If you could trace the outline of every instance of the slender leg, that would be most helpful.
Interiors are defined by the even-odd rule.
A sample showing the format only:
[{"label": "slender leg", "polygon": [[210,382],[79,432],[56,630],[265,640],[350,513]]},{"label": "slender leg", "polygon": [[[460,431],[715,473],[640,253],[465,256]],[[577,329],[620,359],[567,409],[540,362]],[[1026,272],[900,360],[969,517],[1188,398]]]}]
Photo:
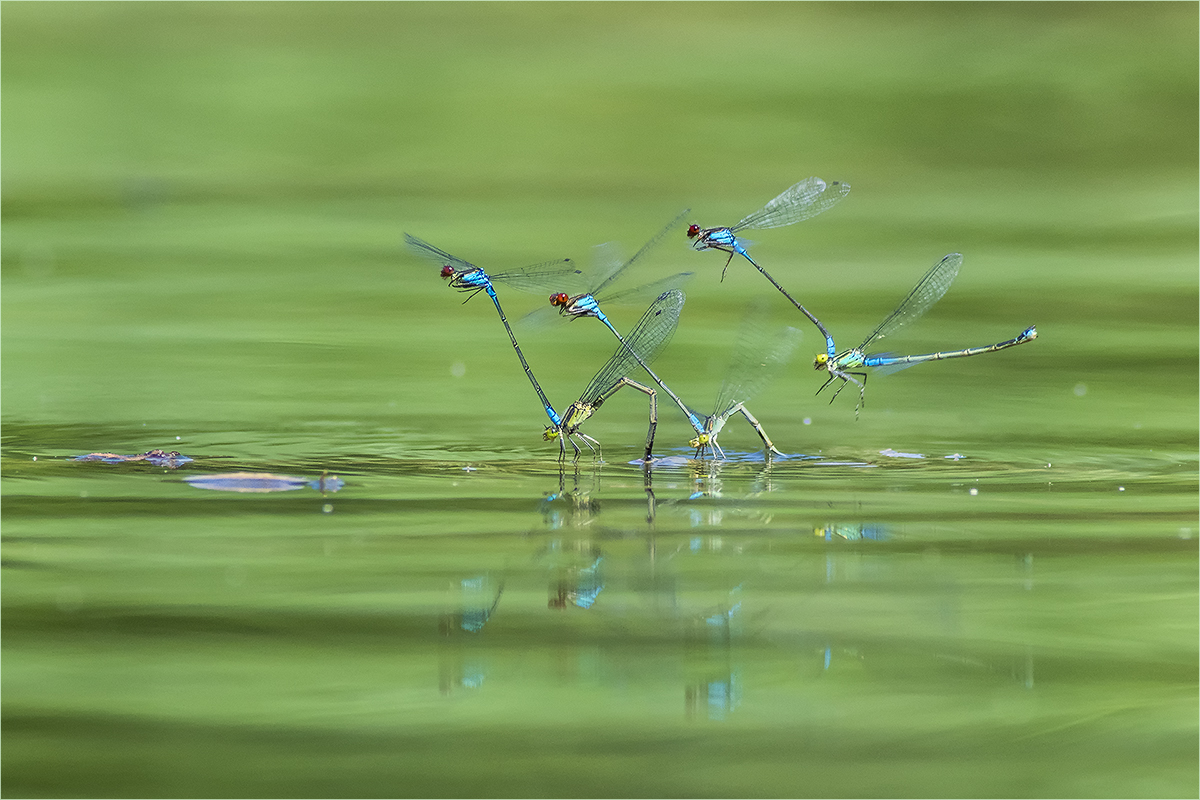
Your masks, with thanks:
[{"label": "slender leg", "polygon": [[571,445],[574,451],[573,458],[574,461],[577,461],[581,453],[580,449],[574,440],[575,434],[570,434],[566,436],[570,439]]},{"label": "slender leg", "polygon": [[656,390],[650,388],[626,377],[623,377],[608,390],[601,395],[593,404],[596,409],[604,402],[623,387],[627,386],[647,395],[649,399],[649,424],[644,459],[644,463],[653,460],[652,449],[656,431],[657,421],[657,411]]},{"label": "slender leg", "polygon": [[748,421],[762,440],[766,448],[769,460],[769,454],[784,455],[776,449],[771,440],[756,418],[748,411],[742,403],[736,408]]},{"label": "slender leg", "polygon": [[649,464],[654,458],[652,452],[657,423],[656,392],[651,389],[648,394],[649,398],[649,424],[643,465]]},{"label": "slender leg", "polygon": [[[725,266],[722,271],[721,280],[722,283],[724,279],[729,266],[735,253],[733,249],[725,251],[729,253],[729,257]],[[724,250],[724,248],[716,248],[719,249]]]},{"label": "slender leg", "polygon": [[863,372],[858,373],[849,373],[861,378],[861,384],[856,381],[860,388],[860,400],[856,408],[856,422],[858,419],[861,408],[865,406],[865,382],[867,378],[867,374]]},{"label": "slender leg", "polygon": [[592,450],[594,459],[598,458],[602,460],[602,452],[599,442],[593,438],[587,435],[577,431],[575,435],[584,440],[585,444]]},{"label": "slender leg", "polygon": [[[834,392],[830,400],[831,405],[833,402],[840,393],[852,379],[848,377],[845,373],[838,372],[833,375],[830,380],[836,377],[842,380],[843,382]],[[853,381],[857,384],[859,381]]]}]

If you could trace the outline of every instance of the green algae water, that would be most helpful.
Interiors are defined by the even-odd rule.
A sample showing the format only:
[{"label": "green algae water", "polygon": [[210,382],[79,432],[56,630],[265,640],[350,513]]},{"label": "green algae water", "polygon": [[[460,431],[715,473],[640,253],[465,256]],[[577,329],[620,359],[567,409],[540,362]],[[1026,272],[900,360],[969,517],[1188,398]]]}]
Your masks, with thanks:
[{"label": "green algae water", "polygon": [[[3,791],[8,796],[1194,796],[1198,793],[1197,400],[1197,5],[371,4],[3,5],[2,429]],[[678,332],[655,370],[689,405],[708,413],[748,303],[760,298],[804,335],[799,354],[750,405],[784,456],[765,461],[751,427],[733,418],[720,437],[726,461],[695,461],[683,415],[660,402],[656,466],[641,468],[647,398],[622,391],[584,426],[604,452],[560,465],[539,404],[486,296],[464,301],[402,247],[406,230],[491,270],[569,257],[586,266],[592,245],[613,240],[631,252],[686,206],[701,226],[730,225],[809,174],[852,184],[842,204],[797,226],[753,233],[755,257],[848,347],[862,340],[942,255],[963,252],[961,276],[932,311],[885,342],[903,354],[989,344],[1037,324],[1039,340],[1003,352],[870,377],[858,420],[853,386],[831,404],[811,363],[823,340],[746,262],[690,250],[684,233],[653,251],[629,285],[691,270]],[[561,414],[615,348],[603,326],[585,321],[545,329],[518,324],[546,298],[500,290],[532,369]],[[73,460],[84,454],[144,455],[156,449],[191,459]],[[625,306],[610,315],[626,331],[644,310]]]}]

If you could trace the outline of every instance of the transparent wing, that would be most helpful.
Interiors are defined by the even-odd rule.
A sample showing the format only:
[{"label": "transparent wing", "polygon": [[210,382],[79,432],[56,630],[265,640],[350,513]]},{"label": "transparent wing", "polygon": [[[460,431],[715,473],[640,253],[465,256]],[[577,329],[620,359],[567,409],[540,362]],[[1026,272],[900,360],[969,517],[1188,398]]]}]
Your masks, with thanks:
[{"label": "transparent wing", "polygon": [[598,372],[581,395],[580,402],[591,403],[609,389],[621,378],[640,373],[641,369],[634,352],[648,365],[661,354],[674,335],[685,299],[684,293],[676,288],[659,296],[625,338],[629,348],[619,345],[611,358]]},{"label": "transparent wing", "polygon": [[944,295],[957,276],[963,260],[962,254],[953,253],[946,256],[927,273],[904,300],[876,329],[858,348],[864,352],[868,345],[877,339],[881,339],[920,317]]},{"label": "transparent wing", "polygon": [[544,330],[555,326],[565,320],[559,309],[548,302],[544,302],[541,306],[525,315],[516,321],[518,327],[529,330]]},{"label": "transparent wing", "polygon": [[849,193],[850,185],[842,182],[828,183],[816,177],[811,177],[794,185],[769,202],[761,209],[749,215],[729,230],[736,232],[742,229],[767,229],[789,225],[818,215],[842,200]]},{"label": "transparent wing", "polygon": [[[617,242],[606,242],[593,247],[591,253],[591,262],[585,285],[579,292],[596,291],[592,287],[605,286],[627,266],[624,251]],[[627,263],[632,263],[632,259]]]},{"label": "transparent wing", "polygon": [[756,300],[749,308],[741,326],[726,375],[718,394],[713,413],[713,417],[722,417],[737,404],[747,402],[765,387],[781,367],[788,362],[802,339],[802,332],[794,327],[773,326],[765,303]]},{"label": "transparent wing", "polygon": [[[590,290],[593,295],[598,294],[614,282],[658,244],[675,228],[680,225],[691,212],[691,209],[685,209],[645,244],[634,256],[606,275],[597,274],[594,278],[598,279]],[[611,258],[616,251],[613,247],[608,253],[601,254],[605,258]],[[598,269],[603,267],[607,262],[598,263]]]},{"label": "transparent wing", "polygon": [[[528,292],[557,291],[576,293],[584,290],[585,273],[569,259],[560,259],[502,272],[486,272],[488,279],[495,283],[502,283],[515,289]],[[439,266],[449,265],[460,271],[472,271],[479,267],[407,233],[404,241],[411,252]]]},{"label": "transparent wing", "polygon": [[473,264],[446,252],[437,247],[405,232],[405,243],[410,252],[424,258],[441,266],[449,265],[460,271],[470,271],[478,268]]},{"label": "transparent wing", "polygon": [[606,305],[630,305],[643,302],[648,299],[655,298],[670,290],[682,287],[694,276],[694,272],[683,272],[646,284],[617,292],[612,292],[595,297],[597,302],[602,308]]},{"label": "transparent wing", "polygon": [[[687,272],[677,274],[651,283],[614,293],[595,299],[603,312],[606,307],[640,304],[657,297],[670,290],[683,287],[696,273]],[[545,329],[576,318],[562,313],[557,307],[547,303],[516,321],[519,326],[530,329]]]},{"label": "transparent wing", "polygon": [[583,291],[586,281],[586,274],[583,269],[578,269],[570,259],[560,259],[526,267],[497,273],[487,273],[490,279],[518,290],[532,293],[545,292],[565,292],[572,294]]}]

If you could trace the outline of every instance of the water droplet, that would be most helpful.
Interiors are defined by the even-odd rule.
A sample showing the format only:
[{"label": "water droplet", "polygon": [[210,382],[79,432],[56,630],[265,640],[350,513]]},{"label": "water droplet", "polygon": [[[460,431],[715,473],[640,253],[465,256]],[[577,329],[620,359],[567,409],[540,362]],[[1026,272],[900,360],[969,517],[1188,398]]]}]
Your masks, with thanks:
[{"label": "water droplet", "polygon": [[811,425],[813,420],[809,417],[805,417],[801,422],[805,425]]},{"label": "water droplet", "polygon": [[333,504],[327,503],[322,506],[322,512],[328,514],[333,512]]},{"label": "water droplet", "polygon": [[1082,383],[1077,383],[1074,388],[1073,391],[1075,395],[1081,397],[1087,394],[1087,388],[1086,384]]},{"label": "water droplet", "polygon": [[969,494],[972,496],[977,496],[978,494],[978,488],[976,487],[971,487],[973,488],[969,489]]},{"label": "water droplet", "polygon": [[450,367],[450,374],[456,378],[460,378],[464,376],[466,372],[466,364],[460,361],[456,361]]}]

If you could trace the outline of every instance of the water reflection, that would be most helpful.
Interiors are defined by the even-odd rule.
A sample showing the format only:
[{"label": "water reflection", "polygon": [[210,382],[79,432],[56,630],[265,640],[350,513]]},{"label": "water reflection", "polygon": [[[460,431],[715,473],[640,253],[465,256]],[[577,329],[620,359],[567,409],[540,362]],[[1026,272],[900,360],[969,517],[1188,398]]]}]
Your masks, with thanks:
[{"label": "water reflection", "polygon": [[814,535],[827,541],[831,541],[835,538],[851,541],[867,540],[874,541],[882,541],[889,538],[888,527],[880,524],[854,523],[833,523],[814,527]]},{"label": "water reflection", "polygon": [[461,579],[455,591],[457,596],[452,602],[453,609],[440,618],[438,628],[442,638],[442,645],[439,652],[439,691],[445,696],[457,689],[478,689],[482,687],[489,671],[484,649],[476,641],[496,610],[506,588],[503,579],[496,585],[488,574],[480,574]]},{"label": "water reflection", "polygon": [[554,576],[550,583],[548,607],[554,609],[565,609],[569,603],[581,609],[590,609],[596,602],[605,585],[603,570],[604,556],[598,546],[590,542],[576,542],[573,548],[565,552],[559,540],[550,544],[550,551],[558,556],[552,568]]},{"label": "water reflection", "polygon": [[[581,527],[590,523],[599,512],[599,503],[592,500],[591,489],[585,490],[580,489],[580,465],[576,463],[570,466],[560,461],[559,466],[557,490],[547,495],[539,504],[539,510],[547,527],[553,531],[566,527]],[[595,467],[591,477],[593,486],[599,488],[599,467]],[[572,471],[571,488],[567,488],[567,469]]]},{"label": "water reflection", "polygon": [[730,593],[726,603],[694,618],[687,649],[688,660],[684,693],[685,715],[690,719],[695,717],[702,708],[708,720],[722,721],[742,704],[742,672],[735,665],[735,642],[742,634],[742,586],[738,585]]},{"label": "water reflection", "polygon": [[[593,464],[590,476],[590,486],[586,489],[581,489],[581,466],[577,463],[570,465],[560,462],[557,489],[547,495],[539,504],[539,510],[547,527],[553,531],[566,527],[581,527],[587,525],[600,513],[600,502],[593,499],[592,494],[599,491],[602,464]],[[646,496],[646,521],[653,524],[657,511],[657,501],[653,488],[653,476],[649,468],[642,468],[643,489]],[[568,488],[568,470],[570,470],[570,488]]]}]

